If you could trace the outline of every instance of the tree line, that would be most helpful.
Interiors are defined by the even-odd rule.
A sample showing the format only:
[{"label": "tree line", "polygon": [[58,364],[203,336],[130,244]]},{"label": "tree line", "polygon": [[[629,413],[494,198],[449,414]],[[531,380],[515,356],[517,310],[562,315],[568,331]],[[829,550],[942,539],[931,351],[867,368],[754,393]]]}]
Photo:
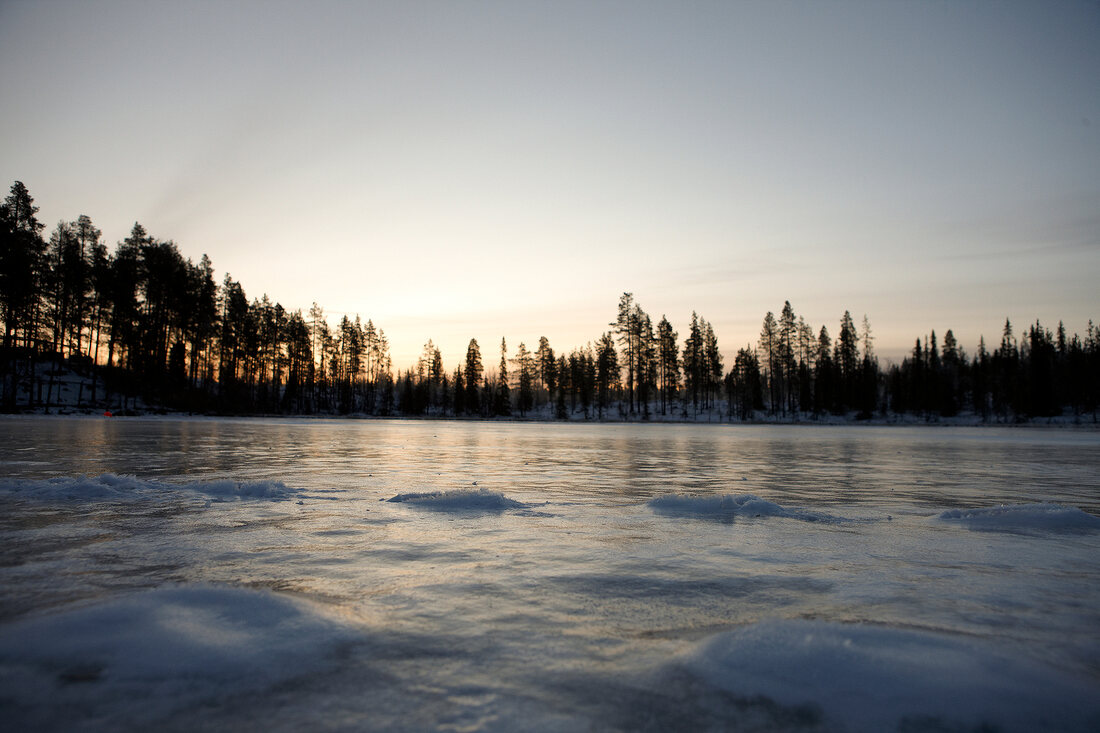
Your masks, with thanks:
[{"label": "tree line", "polygon": [[983,339],[970,358],[948,329],[939,344],[935,332],[922,338],[899,364],[880,365],[867,316],[858,326],[846,310],[834,339],[824,324],[816,330],[785,301],[778,317],[767,312],[757,341],[740,348],[727,372],[712,324],[692,312],[683,340],[665,315],[655,323],[629,292],[620,296],[616,316],[596,340],[557,355],[545,336],[532,348],[521,342],[513,353],[502,337],[495,368],[486,368],[477,339],[471,339],[464,359],[448,371],[431,339],[415,365],[395,373],[385,332],[372,321],[344,315],[334,327],[316,302],[307,313],[289,312],[266,295],[249,300],[241,283],[228,275],[217,284],[210,258],[186,259],[174,242],[156,239],[137,223],[111,253],[88,215],[57,224],[45,237],[31,194],[16,180],[0,209],[0,316],[4,325],[0,368],[0,403],[7,412],[61,405],[61,375],[79,373],[77,404],[86,408],[137,409],[141,406],[220,414],[346,414],[477,417],[537,415],[556,419],[789,419],[842,415],[861,418],[909,413],[929,420],[971,412],[986,420],[1008,421],[1066,414],[1096,416],[1100,384],[1100,331],[1090,322],[1084,338],[1032,323],[1018,340],[1007,320],[998,346],[990,352]]}]

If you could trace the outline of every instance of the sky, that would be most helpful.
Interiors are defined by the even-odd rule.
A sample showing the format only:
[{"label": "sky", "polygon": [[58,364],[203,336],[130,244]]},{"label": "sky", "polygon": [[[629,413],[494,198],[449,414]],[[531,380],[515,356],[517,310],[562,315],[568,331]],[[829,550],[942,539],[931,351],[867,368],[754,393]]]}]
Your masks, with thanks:
[{"label": "sky", "polygon": [[500,339],[534,348],[543,335],[559,353],[597,339],[615,317],[619,296],[628,290],[655,322],[664,314],[684,337],[693,310],[712,323],[730,367],[736,349],[756,342],[765,312],[779,313],[786,299],[814,327],[836,336],[843,311],[869,318],[880,357],[899,359],[918,336],[950,329],[971,354],[980,337],[997,344],[1006,317],[1021,331],[1036,320],[1082,334],[1100,314],[1100,7],[1098,2],[497,2],[87,2],[0,0],[0,185],[25,182],[48,229],[87,213],[113,248],[138,220],[154,238],[175,241],[185,257],[211,256],[219,282],[229,272],[251,298],[265,294],[291,311],[320,303],[332,323],[356,314],[386,330],[396,368],[410,366],[431,338],[452,370],[476,337],[487,365],[497,362]]}]

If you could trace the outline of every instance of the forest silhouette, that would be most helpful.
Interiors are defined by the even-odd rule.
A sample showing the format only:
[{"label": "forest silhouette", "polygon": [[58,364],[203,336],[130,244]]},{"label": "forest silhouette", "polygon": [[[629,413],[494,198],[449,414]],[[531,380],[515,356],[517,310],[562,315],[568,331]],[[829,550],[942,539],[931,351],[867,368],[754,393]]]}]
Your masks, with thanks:
[{"label": "forest silhouette", "polygon": [[[1011,422],[1068,415],[1096,422],[1100,384],[1100,331],[1090,320],[1085,337],[1068,336],[1061,322],[1053,333],[1036,320],[1017,337],[1007,318],[998,344],[988,347],[983,338],[970,356],[949,331],[920,337],[900,364],[881,365],[867,317],[858,326],[846,310],[834,339],[824,324],[816,331],[785,301],[778,317],[766,313],[757,343],[740,348],[727,372],[712,324],[693,312],[683,340],[663,314],[656,326],[630,292],[620,296],[616,317],[595,340],[557,355],[544,336],[533,349],[521,342],[512,354],[502,337],[496,370],[485,369],[479,342],[471,338],[464,361],[448,371],[430,338],[416,364],[395,372],[384,332],[375,322],[344,316],[333,326],[317,303],[307,313],[289,312],[266,295],[249,300],[241,283],[227,274],[220,286],[214,279],[212,262],[205,254],[197,264],[183,256],[174,242],[155,239],[138,223],[111,253],[88,215],[58,225],[45,237],[32,196],[18,180],[0,207],[0,313],[4,326],[0,368],[0,406],[7,412],[76,408],[90,410],[169,410],[214,414],[369,415],[461,417],[536,416],[548,419],[721,419],[735,421],[844,417],[856,419],[909,415],[930,421],[970,413],[985,421]],[[61,399],[59,377],[70,372],[81,376],[75,403]]]}]

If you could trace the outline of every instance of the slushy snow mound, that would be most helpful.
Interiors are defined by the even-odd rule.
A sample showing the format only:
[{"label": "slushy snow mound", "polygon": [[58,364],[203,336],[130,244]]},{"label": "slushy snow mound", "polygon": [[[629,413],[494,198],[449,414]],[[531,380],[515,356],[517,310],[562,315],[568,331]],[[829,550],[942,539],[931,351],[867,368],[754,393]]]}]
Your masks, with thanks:
[{"label": "slushy snow mound", "polygon": [[990,531],[1025,531],[1029,530],[1073,532],[1077,531],[1100,530],[1100,518],[1076,508],[1052,503],[1036,503],[1020,505],[1001,505],[996,507],[969,509],[955,509],[942,512],[936,518],[942,521],[962,524],[973,530]]},{"label": "slushy snow mound", "polygon": [[780,517],[797,519],[805,521],[821,521],[835,519],[828,515],[796,509],[789,509],[751,494],[736,495],[725,494],[715,496],[663,495],[650,500],[647,505],[657,513],[674,516],[688,516],[727,521],[737,517]]},{"label": "slushy snow mound", "polygon": [[1021,731],[1094,731],[1100,729],[1100,694],[1096,684],[1022,656],[1012,656],[1001,648],[961,637],[876,626],[789,620],[758,623],[705,639],[679,665],[707,684],[742,698],[766,697],[782,705],[807,707],[820,712],[825,729],[863,732],[902,730],[940,731],[973,730]]},{"label": "slushy snow mound", "polygon": [[126,501],[155,499],[178,493],[195,494],[221,501],[262,498],[275,500],[288,499],[299,494],[298,490],[292,489],[277,481],[246,481],[220,480],[179,484],[111,474],[103,474],[95,477],[60,477],[43,480],[10,479],[0,482],[0,495],[40,501]]},{"label": "slushy snow mound", "polygon": [[484,489],[463,489],[457,490],[399,494],[385,501],[392,502],[406,503],[421,507],[443,511],[502,511],[510,509],[525,508],[525,504],[506,497],[502,494]]},{"label": "slushy snow mound", "polygon": [[0,707],[11,730],[68,729],[73,720],[93,718],[98,729],[139,729],[192,706],[217,703],[224,695],[258,692],[335,666],[341,647],[359,638],[352,630],[320,615],[306,604],[265,592],[225,587],[185,586],[152,590],[84,607],[18,621],[0,627]]}]

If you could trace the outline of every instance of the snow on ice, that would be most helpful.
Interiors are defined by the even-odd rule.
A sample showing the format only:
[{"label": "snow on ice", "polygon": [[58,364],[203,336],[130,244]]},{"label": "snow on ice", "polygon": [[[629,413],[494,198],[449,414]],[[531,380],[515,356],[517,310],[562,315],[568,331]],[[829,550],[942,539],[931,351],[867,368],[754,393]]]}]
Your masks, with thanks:
[{"label": "snow on ice", "polygon": [[59,477],[42,480],[29,480],[25,479],[0,481],[0,493],[13,497],[42,501],[126,501],[156,498],[175,493],[190,493],[222,501],[249,499],[285,500],[297,496],[300,492],[277,481],[246,481],[220,480],[175,484],[162,481],[138,479],[132,476],[120,476],[108,473],[93,477]]},{"label": "snow on ice", "polygon": [[825,514],[797,509],[789,509],[751,494],[736,495],[728,494],[712,496],[694,496],[677,494],[660,496],[650,500],[647,505],[657,513],[674,516],[687,516],[727,521],[737,517],[782,517],[814,522],[837,519]]},{"label": "snow on ice", "polygon": [[1100,702],[1093,684],[1021,656],[1009,656],[990,643],[967,637],[875,626],[800,620],[773,620],[754,624],[706,638],[682,659],[682,667],[710,685],[744,698],[764,696],[784,705],[807,706],[820,712],[827,730],[868,731],[905,730],[1094,731],[1100,723]]},{"label": "snow on ice", "polygon": [[348,628],[321,615],[306,604],[267,592],[224,587],[186,586],[155,589],[85,607],[20,620],[0,628],[0,707],[11,730],[63,729],[93,710],[97,729],[135,729],[187,707],[218,700],[222,696],[256,691],[316,672],[334,663],[340,648],[358,637]]},{"label": "snow on ice", "polygon": [[402,493],[388,499],[388,502],[406,503],[425,508],[442,511],[502,511],[510,509],[526,508],[525,504],[506,497],[500,493],[480,488],[443,491]]},{"label": "snow on ice", "polygon": [[1035,503],[1015,505],[1002,505],[988,508],[954,509],[942,512],[935,518],[946,522],[962,524],[972,530],[989,531],[1043,531],[1068,532],[1100,530],[1100,518],[1076,508],[1052,503]]}]

